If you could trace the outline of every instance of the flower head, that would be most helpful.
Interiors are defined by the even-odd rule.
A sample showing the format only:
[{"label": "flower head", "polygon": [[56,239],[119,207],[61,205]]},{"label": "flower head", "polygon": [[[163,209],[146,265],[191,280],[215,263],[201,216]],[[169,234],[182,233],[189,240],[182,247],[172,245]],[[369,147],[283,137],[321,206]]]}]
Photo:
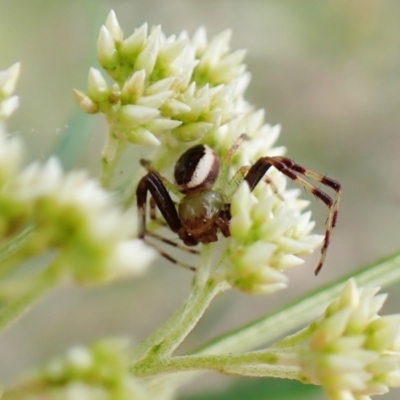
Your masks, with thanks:
[{"label": "flower head", "polygon": [[4,154],[0,162],[0,181],[2,193],[0,200],[0,238],[8,238],[17,233],[29,224],[35,228],[24,251],[26,257],[35,255],[50,249],[59,251],[59,256],[74,279],[83,283],[97,283],[116,277],[140,272],[154,257],[153,250],[145,246],[141,240],[135,239],[136,229],[135,212],[123,213],[118,209],[112,196],[101,188],[95,180],[89,178],[85,172],[74,171],[66,174],[56,158],[51,158],[45,164],[34,163],[19,171],[22,152],[21,143],[15,139],[10,139],[0,134],[0,152]]},{"label": "flower head", "polygon": [[226,31],[215,37],[208,44],[203,27],[196,33],[191,40],[186,33],[176,36],[167,37],[158,25],[149,30],[146,23],[134,31],[129,37],[125,38],[116,17],[112,10],[108,15],[105,25],[101,28],[97,46],[99,63],[114,82],[109,84],[98,69],[90,68],[88,83],[88,94],[75,90],[75,97],[81,108],[88,113],[103,112],[110,124],[110,133],[121,140],[138,144],[155,145],[166,144],[170,147],[204,138],[207,134],[225,124],[235,116],[236,101],[239,93],[236,89],[244,73],[245,67],[241,62],[244,56],[244,51],[229,52],[230,33]]},{"label": "flower head", "polygon": [[104,339],[87,346],[75,346],[69,349],[66,354],[53,359],[16,387],[21,399],[25,399],[23,388],[36,388],[28,393],[26,398],[32,399],[77,400],[117,399],[124,400],[146,400],[151,397],[140,383],[136,381],[129,371],[129,341],[121,338],[113,338],[111,339]]},{"label": "flower head", "polygon": [[303,263],[303,261],[299,256],[312,252],[321,242],[321,236],[309,234],[315,224],[310,221],[310,212],[301,215],[301,211],[308,203],[297,199],[298,190],[282,192],[286,181],[276,173],[273,177],[274,184],[278,184],[278,193],[285,193],[285,201],[281,200],[265,182],[261,182],[252,194],[247,183],[243,181],[232,197],[231,209],[232,217],[230,224],[231,237],[228,241],[228,262],[225,269],[228,282],[233,286],[243,291],[254,294],[263,294],[273,292],[285,288],[287,284],[287,278],[284,272],[287,268]]},{"label": "flower head", "polygon": [[400,387],[400,315],[394,315],[381,317],[377,314],[383,305],[387,295],[376,295],[378,288],[366,289],[358,289],[354,280],[350,280],[345,286],[339,299],[328,306],[323,317],[311,325],[312,333],[310,338],[302,346],[300,353],[301,364],[304,372],[314,383],[322,385],[330,399],[368,399],[368,396],[386,393],[389,387]]}]

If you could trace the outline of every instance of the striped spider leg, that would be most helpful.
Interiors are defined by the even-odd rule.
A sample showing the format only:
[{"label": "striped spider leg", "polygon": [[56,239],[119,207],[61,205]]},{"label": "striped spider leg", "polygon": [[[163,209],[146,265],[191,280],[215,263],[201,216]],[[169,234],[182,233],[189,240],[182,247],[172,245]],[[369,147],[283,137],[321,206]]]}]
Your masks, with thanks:
[{"label": "striped spider leg", "polygon": [[[307,192],[312,193],[315,197],[323,202],[329,208],[329,214],[326,223],[324,239],[321,250],[321,254],[319,262],[315,271],[315,276],[319,273],[324,263],[326,257],[326,253],[329,246],[332,233],[336,225],[341,193],[341,185],[337,181],[318,173],[312,171],[296,163],[291,159],[281,156],[274,156],[270,157],[262,157],[250,168],[243,179],[248,182],[251,192],[265,175],[271,165],[292,180],[296,182],[304,188]],[[334,199],[311,183],[306,180],[303,176],[332,189],[335,193]]]},{"label": "striped spider leg", "polygon": [[[160,234],[147,230],[146,225],[147,203],[147,190],[151,195],[149,203],[150,209],[149,215],[151,220],[155,221],[159,226],[169,226],[173,232],[178,233],[180,225],[175,205],[165,187],[166,179],[162,177],[152,168],[150,163],[146,160],[141,160],[141,164],[148,172],[141,180],[137,188],[137,202],[139,214],[140,231],[138,236],[154,247],[162,257],[173,263],[193,271],[197,270],[194,266],[188,265],[177,260],[167,253],[159,249],[146,240],[146,235],[161,242],[192,254],[198,254],[197,250],[189,248],[166,238]],[[156,208],[158,207],[165,220],[157,219]],[[198,243],[193,243],[192,246]]]}]

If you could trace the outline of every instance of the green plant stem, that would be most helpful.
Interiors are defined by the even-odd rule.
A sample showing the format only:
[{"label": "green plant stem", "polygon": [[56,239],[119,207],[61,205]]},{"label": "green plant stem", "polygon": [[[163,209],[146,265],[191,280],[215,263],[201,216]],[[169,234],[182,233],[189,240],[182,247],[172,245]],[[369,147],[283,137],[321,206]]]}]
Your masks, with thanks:
[{"label": "green plant stem", "polygon": [[237,376],[258,377],[268,377],[273,378],[286,379],[297,380],[305,384],[312,384],[309,378],[305,376],[300,367],[292,366],[266,365],[259,364],[261,365],[237,366],[227,367],[223,372],[224,374]]},{"label": "green plant stem", "polygon": [[209,280],[203,287],[194,288],[193,295],[190,300],[190,307],[185,312],[180,322],[172,332],[166,337],[157,350],[157,354],[161,356],[170,355],[183,341],[196,325],[215,296],[223,291],[225,287],[224,284],[218,283],[213,280]]},{"label": "green plant stem", "polygon": [[[169,358],[158,359],[151,363],[137,365],[133,369],[134,376],[147,377],[154,375],[170,373],[204,370],[213,370],[222,373],[235,368],[242,368],[244,371],[250,364],[262,364],[266,366],[278,365],[281,367],[297,367],[299,363],[297,353],[295,352],[280,352],[272,350],[263,350],[261,351],[249,352],[241,354],[217,355],[193,356],[182,356]],[[275,370],[275,377],[277,372]]]},{"label": "green plant stem", "polygon": [[37,241],[32,229],[27,229],[14,238],[5,246],[1,249],[0,256],[0,278],[1,278],[19,266],[20,266],[23,261],[32,256],[36,255],[39,250],[37,247]]},{"label": "green plant stem", "polygon": [[113,133],[110,126],[110,131],[108,132],[106,141],[102,151],[101,158],[101,165],[102,167],[100,177],[100,182],[103,188],[109,188],[118,162],[126,145],[125,141],[116,137]]},{"label": "green plant stem", "polygon": [[181,319],[184,312],[187,307],[187,303],[183,303],[174,313],[159,329],[150,336],[144,340],[134,349],[132,357],[132,361],[135,362],[147,356],[150,351],[161,343],[169,332],[170,332],[179,324]]},{"label": "green plant stem", "polygon": [[0,277],[4,275],[15,267],[17,262],[21,260],[21,256],[23,260],[25,257],[24,251],[20,251],[23,247],[25,248],[29,247],[27,244],[32,235],[33,230],[32,226],[28,228],[26,228],[21,232],[7,241],[7,243],[2,246],[0,250]]},{"label": "green plant stem", "polygon": [[5,303],[0,309],[0,331],[4,330],[8,326],[31,307],[31,306],[49,290],[59,282],[61,274],[63,270],[61,267],[60,259],[56,259],[44,270],[36,277],[32,280],[26,293],[18,298]]},{"label": "green plant stem", "polygon": [[219,282],[209,276],[212,268],[211,258],[213,245],[203,246],[201,257],[201,261],[195,277],[192,291],[184,305],[181,306],[167,322],[152,335],[143,341],[134,352],[133,362],[137,362],[146,363],[146,359],[151,360],[169,355],[174,351],[190,332],[194,327],[206,310],[213,298],[227,287],[225,282]]}]

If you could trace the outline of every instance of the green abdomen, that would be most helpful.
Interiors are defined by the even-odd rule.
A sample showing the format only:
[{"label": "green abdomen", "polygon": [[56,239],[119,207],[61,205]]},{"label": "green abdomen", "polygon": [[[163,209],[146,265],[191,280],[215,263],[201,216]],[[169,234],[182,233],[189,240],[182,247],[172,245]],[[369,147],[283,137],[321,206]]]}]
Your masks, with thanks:
[{"label": "green abdomen", "polygon": [[204,191],[200,191],[195,193],[189,194],[183,198],[178,207],[178,212],[182,225],[186,228],[189,233],[197,234],[209,230],[214,224],[215,220],[224,206],[224,201],[222,195],[215,191],[208,190]]}]

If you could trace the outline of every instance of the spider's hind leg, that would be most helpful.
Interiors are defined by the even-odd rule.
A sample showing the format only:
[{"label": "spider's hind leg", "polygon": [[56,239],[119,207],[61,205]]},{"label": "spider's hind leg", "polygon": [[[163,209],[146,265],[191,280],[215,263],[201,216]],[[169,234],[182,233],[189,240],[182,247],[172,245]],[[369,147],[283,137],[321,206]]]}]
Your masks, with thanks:
[{"label": "spider's hind leg", "polygon": [[149,236],[161,242],[188,253],[197,255],[201,253],[196,249],[193,249],[186,246],[180,244],[172,240],[168,239],[161,235],[151,231],[146,231],[146,236]]},{"label": "spider's hind leg", "polygon": [[160,242],[168,245],[188,253],[198,255],[199,251],[195,249],[192,249],[168,239],[161,235],[151,231],[146,231],[145,235],[144,240],[158,252],[161,256],[174,264],[189,270],[194,271],[196,270],[196,267],[182,262],[173,257],[169,254],[160,249],[153,243],[148,241],[146,237],[150,237]]}]

